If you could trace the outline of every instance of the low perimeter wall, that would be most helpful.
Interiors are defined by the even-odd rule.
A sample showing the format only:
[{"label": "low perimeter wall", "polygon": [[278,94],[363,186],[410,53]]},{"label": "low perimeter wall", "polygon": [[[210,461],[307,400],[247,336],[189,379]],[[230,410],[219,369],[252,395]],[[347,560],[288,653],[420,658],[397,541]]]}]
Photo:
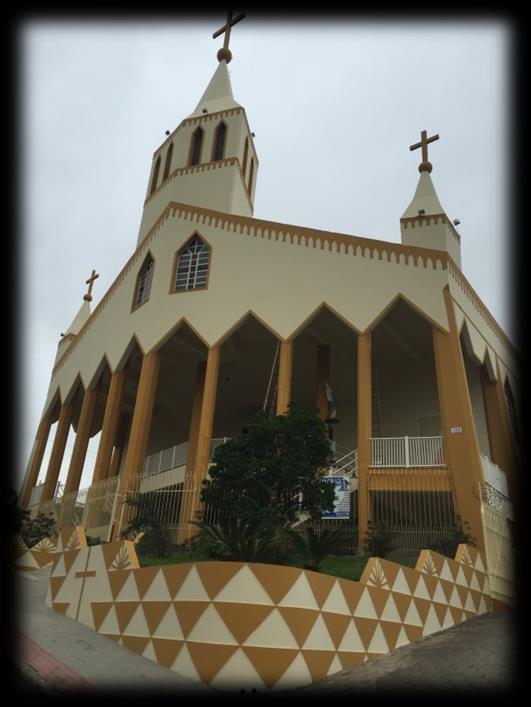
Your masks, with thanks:
[{"label": "low perimeter wall", "polygon": [[428,550],[421,551],[415,570],[380,558],[370,558],[359,582],[296,568],[268,564],[214,561],[140,568],[133,541],[119,541],[87,548],[82,527],[62,530],[59,550],[54,556],[46,604],[132,650],[194,680],[200,680],[222,690],[293,688],[304,685],[388,652],[400,646],[494,609],[483,557],[475,548],[460,544],[454,560]]}]

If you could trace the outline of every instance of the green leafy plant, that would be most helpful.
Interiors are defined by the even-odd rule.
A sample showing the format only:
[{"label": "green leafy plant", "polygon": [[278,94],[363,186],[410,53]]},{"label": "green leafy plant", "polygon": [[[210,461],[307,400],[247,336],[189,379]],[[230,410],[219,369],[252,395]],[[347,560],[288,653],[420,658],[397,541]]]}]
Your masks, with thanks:
[{"label": "green leafy plant", "polygon": [[426,543],[426,549],[431,549],[450,558],[454,558],[459,544],[464,543],[472,546],[476,546],[475,538],[470,534],[470,524],[466,521],[462,522],[459,517],[457,517],[455,526],[450,528],[444,533],[437,536],[430,542]]},{"label": "green leafy plant", "polygon": [[141,554],[155,555],[161,557],[165,557],[169,555],[173,547],[167,527],[167,521],[164,515],[164,511],[157,502],[156,492],[130,494],[124,502],[136,511],[131,521],[121,534],[121,537],[127,539],[137,533],[143,531],[144,535],[137,545],[137,551]]},{"label": "green leafy plant", "polygon": [[278,531],[280,536],[291,543],[295,551],[301,555],[303,560],[303,568],[315,571],[319,571],[322,563],[325,559],[341,546],[345,538],[344,532],[340,530],[324,530],[317,534],[310,526],[307,531],[301,533],[291,528],[282,528]]},{"label": "green leafy plant", "polygon": [[364,547],[367,552],[372,556],[384,558],[396,548],[395,535],[394,531],[390,528],[384,525],[374,525],[369,524],[368,530],[365,538]]}]

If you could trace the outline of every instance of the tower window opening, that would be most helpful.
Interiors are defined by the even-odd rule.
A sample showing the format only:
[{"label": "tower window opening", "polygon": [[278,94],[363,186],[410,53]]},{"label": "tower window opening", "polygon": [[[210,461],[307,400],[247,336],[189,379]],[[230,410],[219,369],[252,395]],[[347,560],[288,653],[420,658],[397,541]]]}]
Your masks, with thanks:
[{"label": "tower window opening", "polygon": [[151,184],[150,191],[150,195],[154,192],[157,187],[159,173],[160,169],[161,159],[160,155],[159,155],[155,163]]},{"label": "tower window opening", "polygon": [[190,156],[189,165],[195,165],[200,163],[201,157],[201,153],[203,137],[203,131],[201,127],[198,127],[192,135],[192,138]]},{"label": "tower window opening", "polygon": [[243,156],[242,171],[243,177],[245,180],[245,175],[247,162],[248,154],[248,137],[246,137]]},{"label": "tower window opening", "polygon": [[154,261],[152,257],[148,255],[138,275],[135,291],[134,304],[135,309],[147,302],[149,298],[154,267]]},{"label": "tower window opening", "polygon": [[507,407],[510,420],[516,442],[519,443],[519,433],[515,402],[512,392],[511,387],[508,380],[506,380],[504,386],[504,390]]},{"label": "tower window opening", "polygon": [[215,139],[213,161],[217,161],[223,159],[224,153],[225,144],[226,136],[226,127],[225,123],[221,122],[216,129],[215,134]]},{"label": "tower window opening", "polygon": [[248,191],[250,197],[252,194],[253,183],[254,171],[254,158],[251,158],[249,176],[248,187]]},{"label": "tower window opening", "polygon": [[203,242],[199,236],[195,235],[181,251],[177,255],[176,272],[174,281],[175,283],[175,291],[205,289],[207,285],[207,281],[209,268],[210,250],[208,246]]},{"label": "tower window opening", "polygon": [[165,164],[163,174],[163,181],[164,181],[168,178],[171,166],[172,155],[173,151],[173,142],[171,142],[166,154]]}]

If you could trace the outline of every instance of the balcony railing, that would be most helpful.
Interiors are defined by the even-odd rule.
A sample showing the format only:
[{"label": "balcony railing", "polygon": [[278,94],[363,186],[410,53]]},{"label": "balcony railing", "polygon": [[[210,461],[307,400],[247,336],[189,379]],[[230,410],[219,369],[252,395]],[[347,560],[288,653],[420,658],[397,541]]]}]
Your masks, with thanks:
[{"label": "balcony railing", "polygon": [[[183,466],[187,463],[188,453],[188,441],[182,443],[155,453],[146,457],[144,464],[144,476],[151,476],[165,471]],[[226,442],[229,438],[226,437],[222,438],[213,438],[211,441],[209,459],[211,459],[215,449]]]},{"label": "balcony railing", "polygon": [[481,457],[484,480],[499,492],[508,498],[509,495],[506,476],[502,469],[497,465],[487,456],[482,454]]},{"label": "balcony railing", "polygon": [[444,455],[443,440],[442,436],[422,437],[405,437],[381,438],[371,438],[371,466],[376,467],[406,468],[425,467],[446,467]]}]

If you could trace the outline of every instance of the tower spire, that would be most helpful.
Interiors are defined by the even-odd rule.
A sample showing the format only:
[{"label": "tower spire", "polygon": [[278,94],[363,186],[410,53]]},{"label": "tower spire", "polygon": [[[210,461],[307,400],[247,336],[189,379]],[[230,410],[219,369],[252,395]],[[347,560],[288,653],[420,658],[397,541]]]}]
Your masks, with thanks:
[{"label": "tower spire", "polygon": [[225,32],[224,42],[223,47],[218,51],[217,56],[219,62],[224,60],[228,64],[232,58],[232,54],[229,48],[230,35],[231,29],[235,24],[245,18],[245,13],[239,13],[236,17],[232,18],[233,10],[229,10],[226,24],[217,31],[212,34],[213,38],[216,38]]},{"label": "tower spire", "polygon": [[435,135],[429,138],[427,136],[427,131],[423,130],[421,133],[421,140],[420,142],[410,146],[410,151],[420,148],[422,149],[422,161],[418,168],[421,173],[425,171],[431,173],[432,169],[432,164],[428,160],[428,144],[435,141],[439,139],[439,134]]}]

